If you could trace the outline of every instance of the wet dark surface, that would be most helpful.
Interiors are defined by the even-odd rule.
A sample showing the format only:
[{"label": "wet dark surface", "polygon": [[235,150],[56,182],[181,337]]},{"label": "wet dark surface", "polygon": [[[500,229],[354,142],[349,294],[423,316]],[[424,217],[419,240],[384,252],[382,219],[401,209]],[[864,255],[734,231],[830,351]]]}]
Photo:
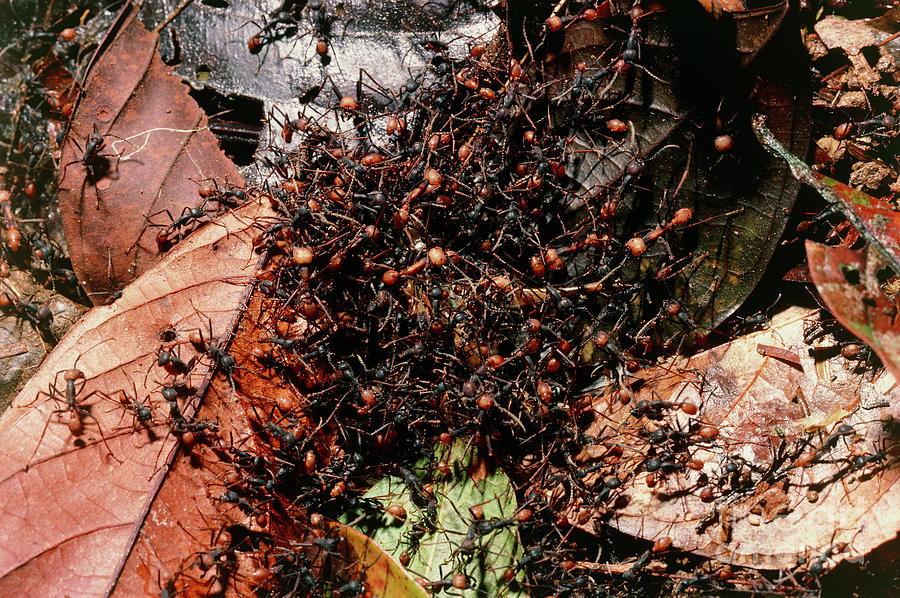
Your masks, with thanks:
[{"label": "wet dark surface", "polygon": [[[424,66],[431,55],[421,42],[438,39],[455,52],[466,51],[473,37],[493,35],[499,20],[487,8],[472,3],[442,2],[424,3],[396,0],[375,3],[352,0],[345,3],[325,2],[318,14],[307,5],[299,11],[295,6],[293,26],[280,28],[285,32],[282,38],[263,45],[255,55],[248,48],[248,40],[262,30],[281,5],[276,2],[260,3],[248,1],[229,2],[227,8],[218,8],[207,3],[193,2],[165,28],[160,40],[160,53],[175,67],[175,72],[196,86],[208,86],[223,94],[234,94],[280,102],[300,96],[311,87],[328,80],[343,93],[352,93],[360,80],[371,86],[374,81],[387,88],[397,88],[409,77],[409,70]],[[166,0],[143,9],[142,19],[151,30],[164,21],[181,3],[176,0]],[[315,50],[319,40],[328,40],[328,58],[321,58]]]}]

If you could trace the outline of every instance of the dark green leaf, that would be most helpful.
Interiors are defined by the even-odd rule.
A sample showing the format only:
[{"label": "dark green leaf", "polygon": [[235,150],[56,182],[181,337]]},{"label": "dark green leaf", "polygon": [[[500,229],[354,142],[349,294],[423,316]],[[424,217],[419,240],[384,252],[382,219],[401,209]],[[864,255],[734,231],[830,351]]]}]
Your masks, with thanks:
[{"label": "dark green leaf", "polygon": [[[624,278],[639,279],[639,272],[656,270],[674,254],[679,274],[660,283],[674,287],[685,311],[700,328],[714,328],[738,308],[759,281],[782,235],[799,187],[783,164],[757,147],[749,125],[750,115],[757,110],[768,114],[776,136],[797,152],[804,152],[809,144],[809,92],[802,78],[779,58],[798,41],[787,26],[750,62],[757,49],[750,41],[768,39],[772,31],[758,28],[737,37],[744,41],[743,54],[735,50],[735,41],[707,14],[700,10],[650,14],[641,19],[641,64],[621,73],[607,91],[610,103],[608,111],[573,115],[560,109],[560,124],[574,122],[575,157],[568,166],[568,174],[580,183],[582,200],[572,205],[599,214],[601,205],[621,194],[614,217],[618,236],[623,241],[669,222],[677,209],[687,207],[695,211],[691,227],[667,231],[664,242],[652,244],[642,258],[625,264]],[[604,53],[628,41],[629,17],[573,25],[564,58],[569,67],[579,62],[602,65]],[[626,187],[622,188],[624,166],[631,160],[644,161],[644,171]],[[734,150],[719,153],[715,148],[716,135],[728,133],[733,138]],[[611,117],[624,121],[630,128],[625,134],[612,134],[605,125]],[[737,28],[760,25],[755,19],[734,15]]]}]

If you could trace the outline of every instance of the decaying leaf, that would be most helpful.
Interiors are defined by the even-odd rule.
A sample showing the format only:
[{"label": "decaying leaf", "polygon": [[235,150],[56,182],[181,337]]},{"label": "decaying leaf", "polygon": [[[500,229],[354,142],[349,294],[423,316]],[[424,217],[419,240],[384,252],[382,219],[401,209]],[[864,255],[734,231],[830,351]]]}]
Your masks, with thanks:
[{"label": "decaying leaf", "polygon": [[884,287],[890,284],[891,278],[884,272],[889,270],[878,252],[867,248],[856,250],[845,247],[835,247],[807,241],[806,250],[812,278],[824,302],[839,321],[873,349],[896,378],[900,378],[900,323],[897,318],[898,306],[896,298],[889,295]]},{"label": "decaying leaf", "polygon": [[[441,582],[461,573],[469,575],[469,589],[459,590],[462,596],[527,596],[517,580],[508,581],[503,577],[508,568],[514,568],[522,555],[515,528],[516,498],[507,476],[489,461],[475,456],[476,450],[464,441],[458,441],[451,445],[437,447],[439,461],[448,465],[449,472],[437,474],[437,481],[432,484],[432,498],[421,494],[414,486],[420,483],[414,471],[408,470],[405,475],[385,477],[371,487],[364,497],[378,501],[386,510],[382,516],[369,516],[360,521],[359,527],[396,559],[404,555],[409,558],[406,568],[416,577],[424,578],[437,590]],[[399,506],[406,516],[398,518],[389,512]],[[419,464],[419,469],[434,470],[427,461]],[[481,519],[475,519],[472,509],[478,509]]]},{"label": "decaying leaf", "polygon": [[11,313],[0,316],[0,345],[7,348],[0,356],[0,412],[6,408],[38,367],[46,354],[52,347],[79,318],[86,311],[85,307],[38,284],[30,274],[20,271],[13,271],[5,281],[6,287],[0,292],[11,293],[22,299],[38,304],[46,305],[54,316],[51,325],[43,331],[17,314]]},{"label": "decaying leaf", "polygon": [[[804,343],[804,326],[812,326],[817,313],[794,308],[777,315],[770,330],[749,335],[695,356],[649,372],[634,386],[631,401],[624,405],[618,395],[595,398],[590,409],[595,419],[585,432],[595,438],[593,445],[574,458],[580,467],[595,467],[585,480],[588,487],[601,488],[606,475],[615,474],[621,483],[608,499],[615,508],[608,511],[585,504],[571,506],[572,520],[590,532],[597,518],[627,533],[654,540],[668,535],[675,547],[736,564],[765,569],[790,568],[843,542],[842,551],[833,549],[830,563],[865,554],[894,537],[900,528],[900,496],[895,485],[900,478],[895,422],[900,412],[894,379],[885,373],[874,380],[855,374],[841,355],[827,359]],[[800,357],[800,366],[758,353],[759,343],[791,350]]]},{"label": "decaying leaf", "polygon": [[832,207],[845,216],[868,245],[858,251],[845,246],[828,246],[809,241],[805,244],[811,277],[830,310],[850,331],[871,345],[896,377],[900,372],[897,362],[898,348],[897,307],[895,286],[900,270],[900,215],[891,204],[815,172],[771,137],[762,121],[758,119],[753,124],[761,143],[787,161],[795,177],[813,187]]},{"label": "decaying leaf", "polygon": [[[198,193],[204,185],[221,191],[244,183],[234,164],[219,150],[217,140],[207,129],[207,119],[185,87],[162,62],[156,52],[157,36],[146,31],[128,4],[123,13],[120,32],[93,62],[62,148],[59,187],[60,207],[74,271],[94,301],[99,304],[153,264],[169,243],[158,243],[157,236],[182,215],[185,208],[202,204],[208,210],[222,194],[213,195],[205,203]],[[197,220],[187,221],[175,234],[196,226]]]},{"label": "decaying leaf", "polygon": [[864,20],[848,20],[837,16],[829,15],[816,23],[814,29],[823,43],[830,49],[839,48],[845,52],[854,69],[856,78],[862,86],[867,88],[879,83],[880,77],[871,67],[861,52],[864,48],[874,46],[878,42],[876,30]]},{"label": "decaying leaf", "polygon": [[[206,390],[213,362],[203,349],[188,340],[191,334],[203,333],[203,345],[225,347],[243,307],[257,261],[251,249],[256,219],[268,213],[268,207],[254,202],[199,230],[129,287],[115,303],[93,309],[63,339],[0,420],[0,486],[4,495],[0,533],[0,593],[23,595],[95,595],[115,589],[126,595],[136,595],[135,586],[120,588],[117,584],[135,542],[158,550],[142,531],[160,488],[175,495],[168,502],[182,510],[170,519],[155,519],[150,523],[206,539],[212,534],[199,506],[207,490],[199,475],[182,475],[169,488],[167,475],[178,452],[174,424],[199,436],[217,429],[191,425]],[[179,395],[174,406],[161,397],[163,386],[174,387]],[[185,372],[170,357],[168,370],[160,365],[163,350],[188,366]],[[147,574],[144,584],[161,584]]]}]

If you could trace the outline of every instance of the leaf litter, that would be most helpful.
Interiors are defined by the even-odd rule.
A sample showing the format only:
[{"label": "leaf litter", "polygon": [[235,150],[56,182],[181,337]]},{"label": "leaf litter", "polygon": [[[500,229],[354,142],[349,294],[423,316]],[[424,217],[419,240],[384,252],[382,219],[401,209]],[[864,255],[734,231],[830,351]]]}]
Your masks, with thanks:
[{"label": "leaf litter", "polygon": [[[189,350],[190,342],[177,336],[176,345],[186,348],[187,377],[199,376],[215,362],[219,365],[218,396],[237,401],[244,414],[225,415],[221,400],[208,396],[191,400],[193,408],[200,407],[198,422],[208,422],[219,439],[199,450],[215,453],[203,466],[211,475],[198,482],[189,467],[173,475],[179,468],[201,458],[188,455],[174,460],[172,474],[176,482],[161,485],[160,499],[143,512],[154,514],[143,525],[161,524],[145,542],[142,533],[126,564],[120,564],[111,578],[121,580],[115,591],[128,593],[130,586],[202,593],[232,592],[239,595],[267,588],[273,591],[303,587],[311,570],[323,571],[313,561],[304,561],[296,544],[313,530],[313,540],[302,544],[312,546],[313,552],[332,554],[332,534],[313,521],[319,514],[313,510],[303,513],[303,505],[330,513],[346,509],[347,505],[367,505],[360,495],[366,488],[354,473],[358,457],[371,457],[361,445],[346,444],[349,430],[358,435],[363,428],[379,450],[396,445],[398,439],[425,445],[428,412],[441,404],[442,417],[449,417],[449,425],[464,424],[450,432],[474,435],[471,451],[491,455],[504,445],[502,427],[492,430],[484,413],[503,413],[513,427],[541,426],[539,434],[563,434],[552,446],[563,451],[524,455],[519,468],[511,467],[513,478],[532,482],[522,487],[533,491],[527,494],[538,512],[532,533],[540,536],[538,530],[560,529],[572,523],[596,533],[596,519],[655,542],[652,549],[625,563],[598,563],[579,558],[574,548],[560,547],[561,552],[520,552],[513,572],[525,571],[529,584],[546,583],[547,578],[539,576],[559,565],[564,571],[574,571],[569,555],[577,559],[577,569],[630,579],[643,570],[664,573],[668,569],[665,557],[675,548],[717,557],[721,560],[760,568],[793,568],[798,562],[807,562],[795,570],[801,579],[815,579],[825,569],[844,559],[864,554],[896,529],[896,521],[883,526],[864,525],[858,534],[849,537],[832,515],[850,503],[855,518],[866,524],[872,510],[882,504],[866,505],[866,497],[871,496],[874,483],[885,482],[891,488],[892,445],[882,429],[888,420],[866,417],[869,410],[889,410],[878,397],[894,391],[886,376],[878,377],[874,385],[856,373],[847,378],[850,389],[856,379],[862,409],[855,410],[851,392],[819,370],[850,368],[841,358],[822,359],[817,347],[811,355],[801,340],[803,325],[796,322],[813,321],[811,314],[794,314],[789,322],[775,321],[775,337],[756,334],[694,357],[688,366],[654,365],[656,360],[630,346],[628,335],[620,336],[621,329],[602,326],[599,331],[614,336],[612,344],[593,328],[588,335],[560,326],[568,308],[565,300],[582,309],[581,298],[572,291],[580,267],[569,249],[555,254],[546,251],[546,240],[538,245],[542,254],[539,263],[546,270],[557,271],[554,284],[566,294],[555,290],[553,281],[541,288],[542,283],[529,281],[528,268],[536,278],[543,278],[533,259],[507,271],[508,264],[489,263],[488,272],[468,272],[463,280],[476,280],[478,292],[490,298],[491,309],[519,310],[512,318],[516,324],[532,325],[524,316],[539,312],[542,327],[550,326],[551,341],[537,334],[539,350],[547,342],[558,343],[558,350],[540,351],[539,382],[516,398],[525,400],[526,410],[521,410],[504,391],[503,378],[495,379],[487,368],[508,368],[507,362],[531,353],[531,339],[522,333],[511,333],[506,344],[495,337],[479,343],[477,337],[456,330],[448,354],[459,352],[460,357],[443,364],[445,376],[464,382],[460,389],[435,387],[439,400],[381,403],[380,392],[374,394],[374,404],[367,384],[376,389],[384,383],[397,392],[405,382],[395,377],[394,364],[379,376],[378,363],[366,360],[379,355],[376,351],[363,358],[347,352],[339,332],[336,342],[328,310],[336,305],[306,298],[293,312],[285,313],[278,303],[291,295],[283,288],[282,278],[298,274],[305,283],[317,285],[316,293],[327,293],[334,275],[326,272],[340,272],[346,256],[357,248],[359,236],[322,244],[326,248],[299,245],[293,233],[279,237],[283,212],[259,218],[263,234],[236,251],[251,256],[250,246],[266,245],[272,256],[282,253],[290,258],[270,261],[270,269],[255,272],[252,258],[242,263],[240,272],[254,273],[267,284],[260,284],[259,308],[249,310],[250,322],[245,319],[235,340],[249,344],[244,351],[217,344],[215,350]],[[37,468],[91,450],[110,472],[131,461],[131,450],[115,451],[130,432],[133,443],[147,431],[147,447],[159,441],[150,438],[149,428],[141,430],[142,413],[137,398],[146,392],[152,358],[159,362],[161,346],[159,338],[153,351],[147,338],[136,344],[144,353],[130,359],[141,364],[145,379],[139,386],[131,379],[141,372],[119,367],[95,377],[100,352],[86,341],[64,343],[64,355],[73,356],[74,347],[87,354],[86,364],[62,362],[51,356],[40,383],[27,389],[33,395],[25,406],[36,407],[36,385],[54,396],[39,396],[43,410],[33,409],[34,416],[22,415],[22,408],[7,415],[2,423],[15,430],[19,420],[27,421],[32,440],[40,428],[33,465],[30,458],[17,464],[24,479]],[[416,314],[428,314],[428,301],[447,301],[448,315],[463,312],[470,316],[479,300],[455,287],[446,297],[426,297],[427,288],[418,287],[423,276],[448,262],[459,264],[453,256],[468,255],[461,247],[443,249],[426,260],[397,255],[402,260],[376,266],[380,289],[394,286],[398,279],[410,279],[399,288],[399,305]],[[581,395],[576,404],[595,414],[602,405],[611,406],[601,430],[580,431],[573,425],[577,416],[568,413],[559,389],[570,388],[574,379],[555,375],[561,361],[580,359],[583,354],[596,373],[599,362],[620,367],[609,369],[606,383],[618,388],[597,399],[596,391]],[[800,538],[798,517],[822,518],[820,537],[803,537],[802,549],[769,541],[775,528],[785,527],[794,533],[784,537]],[[276,188],[268,200],[275,210],[300,212],[295,200],[297,191],[307,184],[298,173]],[[303,389],[300,393],[284,388],[267,397],[261,373],[292,371]],[[86,397],[97,388],[89,403],[65,406],[64,395],[48,389],[64,389],[63,373],[76,367],[86,369],[82,387],[82,377],[72,376],[78,396]],[[375,232],[391,235],[391,228],[413,230],[412,243],[419,238],[433,242],[426,228],[407,227],[407,218],[421,219],[422,213],[397,211],[387,229],[377,222]],[[559,595],[593,587],[597,579],[565,573],[548,587]],[[503,491],[506,501],[499,513],[489,515],[488,522],[500,522],[530,507],[530,502],[516,506],[511,488]],[[284,478],[279,472],[286,466],[305,468],[307,474],[297,473],[302,481],[299,495],[280,488]],[[341,593],[362,591],[361,576],[369,565],[350,566],[343,586],[334,586]],[[420,171],[415,174],[444,193],[458,192],[442,184],[448,180],[446,171]],[[450,142],[455,153],[457,141],[438,136],[431,154],[432,165],[449,164],[439,147]],[[84,448],[62,423],[60,416],[71,416],[84,426]],[[338,323],[356,330],[353,317],[360,317],[358,309],[339,304]],[[488,391],[477,396],[477,408],[467,407],[468,383],[487,386]],[[201,306],[182,320],[199,329],[210,308]],[[607,315],[623,313],[619,306],[636,300],[615,296],[605,305]],[[250,530],[249,536],[275,539],[273,547],[263,549],[255,540],[241,539],[242,529]],[[444,582],[449,579],[441,570],[426,583],[433,590],[449,587]],[[343,178],[344,184],[366,184],[366,173],[356,165],[353,177]],[[238,272],[236,260],[230,266],[208,257],[200,261],[214,263],[227,276]],[[615,431],[618,441],[612,443],[601,440],[602,454],[590,454],[605,432]],[[544,169],[565,181],[558,165],[563,162],[553,155]],[[167,530],[181,524],[180,541],[166,547]],[[324,217],[347,207],[331,196]],[[664,397],[677,396],[681,415],[671,420],[668,417],[674,406]],[[657,447],[688,450],[659,453],[658,469],[646,457],[656,456]],[[586,245],[614,252],[598,235]],[[384,160],[354,154],[352,159],[375,166]],[[332,234],[326,217],[311,234]],[[61,587],[80,587],[80,577],[60,579]],[[478,89],[479,96],[487,101],[496,93],[490,85]],[[205,226],[185,242],[191,242],[221,225]],[[116,418],[104,418],[95,405],[109,405]],[[647,240],[654,241],[679,225],[659,224],[660,234]],[[570,510],[568,522],[553,517],[553,509]],[[526,189],[540,189],[544,178],[532,176]],[[423,355],[414,343],[400,359]],[[690,395],[698,413],[688,413],[683,406]],[[354,272],[342,284],[354,284],[352,277],[360,275],[353,261],[348,267]],[[347,408],[377,427],[362,427],[357,416],[348,415]],[[420,192],[407,194],[406,207],[414,206]],[[268,489],[270,482],[280,489],[270,497],[256,487]],[[133,509],[122,514],[134,530],[142,524],[128,518]],[[326,396],[336,399],[336,406],[322,410]],[[228,366],[225,358],[232,350],[239,360]],[[650,445],[649,453],[640,456],[629,452]],[[305,484],[308,477],[322,486],[312,491]],[[231,294],[232,315],[242,309]],[[134,402],[129,402],[126,381],[131,383]],[[477,413],[478,426],[465,422]],[[573,261],[561,269],[557,258]],[[263,467],[242,460],[262,459]],[[212,243],[213,255],[224,246]],[[615,42],[612,48],[621,50],[625,42]],[[204,567],[205,558],[220,561]],[[729,372],[726,367],[730,358],[736,363]],[[510,526],[501,526],[496,533],[510,531]],[[623,376],[623,364],[634,376]],[[383,210],[383,202],[375,198],[375,206]],[[679,311],[673,308],[669,314],[675,320]],[[165,258],[163,264],[182,267]],[[654,478],[652,490],[644,478]],[[171,359],[167,363],[178,370],[177,362]],[[320,133],[307,131],[308,140]],[[193,500],[197,509],[183,506]],[[643,253],[630,249],[635,259]],[[582,285],[582,290],[602,288]],[[224,339],[220,331],[210,336]],[[800,489],[807,488],[807,494],[801,498]],[[503,374],[520,383],[512,373]],[[162,311],[150,311],[156,319]],[[789,418],[796,423],[791,426],[784,423]],[[131,550],[127,541],[121,551]],[[432,439],[441,428],[431,430]],[[321,346],[333,352],[318,352]],[[182,256],[180,244],[174,251]],[[281,470],[269,464],[281,463]]]},{"label": "leaf litter", "polygon": [[[623,404],[618,394],[598,396],[584,408],[595,420],[586,430],[596,444],[574,458],[580,468],[605,465],[627,484],[615,495],[616,508],[605,511],[572,504],[571,520],[590,530],[596,517],[625,532],[652,540],[667,536],[675,547],[746,566],[776,569],[792,568],[802,557],[809,561],[838,543],[844,548],[831,554],[831,563],[863,555],[895,537],[898,493],[891,490],[897,480],[896,455],[900,451],[891,422],[896,419],[896,381],[886,373],[873,380],[854,373],[850,362],[839,354],[828,358],[804,340],[804,333],[816,324],[817,312],[793,308],[776,315],[769,330],[747,335],[686,360],[677,360],[636,379],[628,404]],[[799,366],[761,354],[756,348],[762,344],[788,349],[800,358]],[[603,486],[603,467],[584,480],[588,487]],[[684,440],[705,437],[684,453]],[[874,405],[860,397],[883,397]],[[587,509],[591,517],[582,521],[582,510]]]}]

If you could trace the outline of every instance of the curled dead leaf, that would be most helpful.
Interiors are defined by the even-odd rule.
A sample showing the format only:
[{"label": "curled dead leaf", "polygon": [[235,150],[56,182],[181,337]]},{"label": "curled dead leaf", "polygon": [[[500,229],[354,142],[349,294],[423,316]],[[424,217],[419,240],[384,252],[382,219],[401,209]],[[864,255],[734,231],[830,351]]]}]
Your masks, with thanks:
[{"label": "curled dead leaf", "polygon": [[370,595],[399,598],[424,598],[426,594],[404,567],[372,540],[360,532],[350,527],[336,523],[329,523],[326,527],[330,535],[344,540],[340,543],[341,550],[342,574],[350,579],[349,584],[359,581]]}]

